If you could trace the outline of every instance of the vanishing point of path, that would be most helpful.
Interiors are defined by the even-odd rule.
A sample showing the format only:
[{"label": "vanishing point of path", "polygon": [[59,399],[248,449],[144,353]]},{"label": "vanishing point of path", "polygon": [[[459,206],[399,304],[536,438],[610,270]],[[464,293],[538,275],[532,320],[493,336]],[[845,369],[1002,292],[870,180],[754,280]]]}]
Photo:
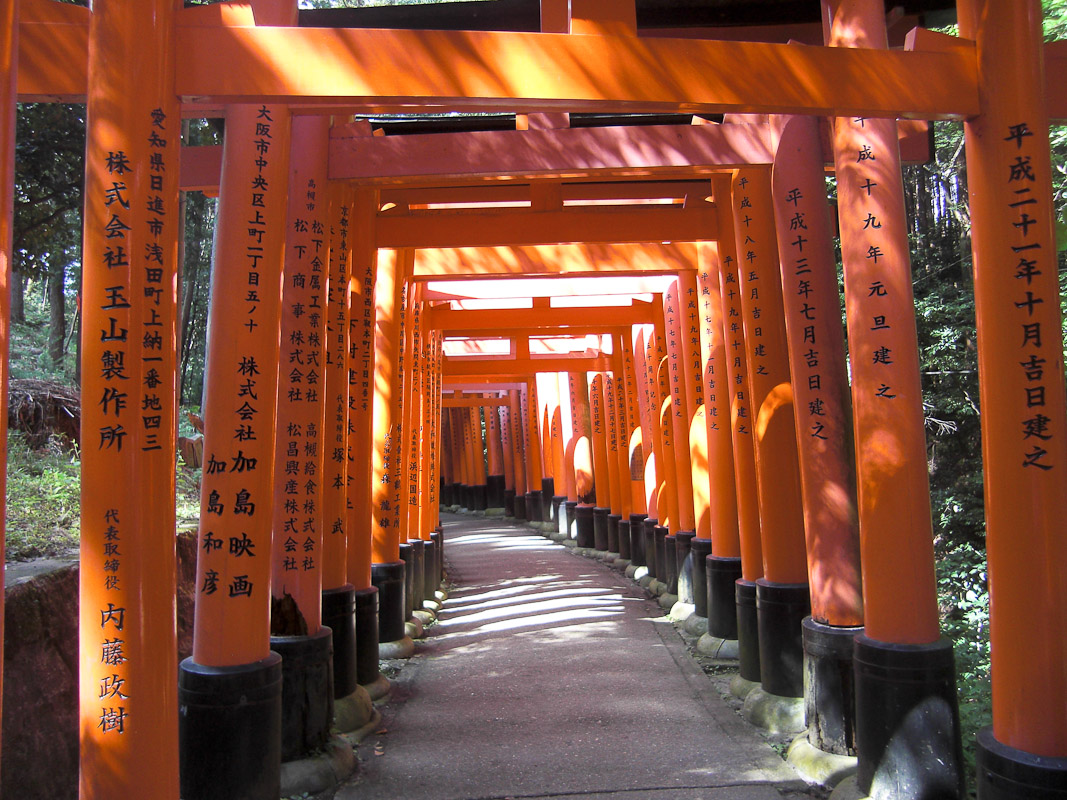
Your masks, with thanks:
[{"label": "vanishing point of path", "polygon": [[337,800],[479,800],[511,798],[610,798],[614,800],[772,800],[807,795],[805,786],[762,739],[728,707],[693,659],[659,607],[626,577],[595,560],[582,557],[512,521],[445,514],[442,519],[452,591],[434,627],[395,680],[393,700],[383,709],[382,733],[370,734],[359,747],[361,776],[335,793]]}]

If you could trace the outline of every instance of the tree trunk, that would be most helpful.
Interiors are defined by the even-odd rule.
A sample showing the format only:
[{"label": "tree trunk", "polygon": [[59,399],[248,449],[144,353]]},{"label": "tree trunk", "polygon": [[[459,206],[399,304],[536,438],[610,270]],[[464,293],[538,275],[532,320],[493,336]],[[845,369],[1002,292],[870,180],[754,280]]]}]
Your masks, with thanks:
[{"label": "tree trunk", "polygon": [[61,368],[65,347],[66,327],[65,304],[65,283],[66,271],[65,266],[61,261],[48,277],[47,289],[49,312],[48,347],[49,354],[54,368]]},{"label": "tree trunk", "polygon": [[13,322],[25,324],[25,292],[27,280],[20,272],[14,271],[12,275],[11,288],[11,318]]}]

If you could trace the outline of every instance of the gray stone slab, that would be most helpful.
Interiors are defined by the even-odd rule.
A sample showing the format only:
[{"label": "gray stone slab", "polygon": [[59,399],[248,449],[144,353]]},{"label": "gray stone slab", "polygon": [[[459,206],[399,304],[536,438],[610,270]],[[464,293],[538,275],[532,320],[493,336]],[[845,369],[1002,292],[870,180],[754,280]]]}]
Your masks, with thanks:
[{"label": "gray stone slab", "polygon": [[335,796],[363,800],[469,800],[473,798],[692,798],[762,800],[805,789],[795,774],[722,700],[655,603],[628,579],[595,560],[582,558],[527,528],[501,520],[444,515],[445,551],[455,586],[434,627],[394,683],[394,700],[383,709],[385,733],[368,735],[358,750],[363,765],[359,779]]}]

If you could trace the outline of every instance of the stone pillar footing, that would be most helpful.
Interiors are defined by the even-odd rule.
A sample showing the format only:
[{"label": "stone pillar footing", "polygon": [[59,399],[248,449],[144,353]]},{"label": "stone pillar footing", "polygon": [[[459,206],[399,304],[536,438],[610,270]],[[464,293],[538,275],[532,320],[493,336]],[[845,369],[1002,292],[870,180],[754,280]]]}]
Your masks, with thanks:
[{"label": "stone pillar footing", "polygon": [[179,717],[180,795],[187,800],[222,800],[239,796],[259,800],[275,799],[280,795],[282,704],[282,658],[272,651],[268,657],[254,663],[224,667],[212,667],[198,664],[188,657],[179,666],[179,704],[183,712]]}]

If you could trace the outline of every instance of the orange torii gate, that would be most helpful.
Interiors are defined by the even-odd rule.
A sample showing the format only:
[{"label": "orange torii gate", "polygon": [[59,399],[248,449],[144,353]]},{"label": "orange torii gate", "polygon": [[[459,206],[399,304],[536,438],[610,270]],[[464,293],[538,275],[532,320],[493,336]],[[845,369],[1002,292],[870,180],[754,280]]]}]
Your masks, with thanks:
[{"label": "orange torii gate", "polygon": [[[899,175],[881,171],[895,145],[882,126],[861,121],[902,117],[966,119],[973,209],[993,631],[994,726],[980,738],[980,790],[993,797],[1061,784],[1067,759],[1065,579],[1059,569],[1066,545],[1057,528],[1067,504],[1058,476],[1067,457],[1060,329],[1051,220],[1048,118],[1064,118],[1062,93],[1045,90],[1063,83],[1064,61],[1042,55],[1037,0],[959,0],[962,40],[916,35],[910,51],[884,51],[883,8],[866,0],[824,0],[832,46],[799,47],[755,42],[638,38],[632,12],[592,18],[547,3],[575,34],[310,29],[292,27],[295,4],[278,0],[183,9],[170,0],[98,0],[92,13],[39,0],[3,0],[4,59],[18,64],[4,90],[3,164],[10,171],[14,98],[89,98],[85,258],[87,302],[85,328],[102,337],[87,348],[86,391],[101,397],[86,405],[85,428],[101,446],[85,453],[84,468],[125,477],[92,490],[83,530],[83,660],[116,668],[83,679],[83,796],[118,796],[150,779],[163,797],[177,794],[176,689],[164,670],[172,647],[160,625],[161,641],[137,639],[141,618],[172,618],[173,549],[165,535],[147,536],[148,526],[169,527],[158,512],[173,494],[164,463],[174,435],[152,433],[174,417],[173,394],[164,390],[172,374],[176,229],[161,216],[177,207],[177,116],[227,104],[234,131],[266,124],[283,141],[291,112],[329,113],[352,108],[549,111],[564,108],[815,114],[836,116],[837,156],[867,153],[849,207],[899,223],[899,210],[872,195],[873,184],[899,184]],[[903,665],[933,679],[946,670],[929,601],[920,604],[916,638],[881,593],[899,577],[882,518],[896,498],[884,496],[896,474],[915,474],[882,411],[860,411],[856,420],[864,587],[876,622],[861,645],[872,675],[870,697],[910,702],[891,676]],[[251,674],[269,700],[276,664],[267,664],[264,569],[242,568],[269,538],[250,527],[227,534],[229,562],[200,566],[198,584],[225,587],[234,608],[255,595],[256,607],[237,614],[227,607],[210,619],[225,626],[198,641],[199,680],[212,701]],[[893,763],[881,760],[895,721],[875,724],[861,716],[861,786],[891,796],[907,796],[910,788],[877,783]],[[850,327],[903,324],[862,297],[867,273],[861,233],[851,232]],[[273,380],[260,371],[272,358],[269,341],[236,361],[247,381],[262,375],[263,408],[273,405]],[[892,400],[894,383],[857,374],[854,395]],[[151,70],[123,70],[104,53],[142,53],[150,47],[155,57]],[[508,275],[549,254],[534,247],[497,256]],[[237,730],[263,736],[261,781],[271,783],[270,724],[253,731],[247,718]],[[160,402],[159,419],[122,406],[124,380],[130,380],[146,410]],[[227,455],[230,463],[266,465],[272,457],[248,446]],[[904,351],[909,340],[864,335],[853,344]],[[117,543],[126,560],[116,575],[104,569],[99,554]],[[449,271],[450,255],[446,252],[421,264],[422,277]],[[262,178],[288,156],[277,139],[269,161],[253,167]],[[255,308],[235,308],[246,321],[273,318],[267,298]],[[611,79],[580,68],[588,62],[614,64]],[[137,592],[147,575],[137,564],[154,564],[151,596]],[[1036,620],[1048,631],[1037,648],[1027,635]],[[921,541],[928,519],[907,529],[909,543]],[[213,352],[220,378],[235,366]],[[221,646],[225,628],[239,645],[231,653]],[[909,570],[921,597],[930,581]],[[247,260],[257,243],[234,255],[234,264]],[[113,661],[98,662],[101,636]],[[236,498],[251,485],[230,486],[218,480]],[[301,52],[300,64],[271,54]],[[159,356],[152,329],[163,326]],[[951,792],[952,776],[934,776]],[[265,241],[284,226],[266,226]],[[865,248],[888,252],[879,239]],[[107,352],[109,375],[98,374]],[[907,315],[895,298],[892,313]]]}]

